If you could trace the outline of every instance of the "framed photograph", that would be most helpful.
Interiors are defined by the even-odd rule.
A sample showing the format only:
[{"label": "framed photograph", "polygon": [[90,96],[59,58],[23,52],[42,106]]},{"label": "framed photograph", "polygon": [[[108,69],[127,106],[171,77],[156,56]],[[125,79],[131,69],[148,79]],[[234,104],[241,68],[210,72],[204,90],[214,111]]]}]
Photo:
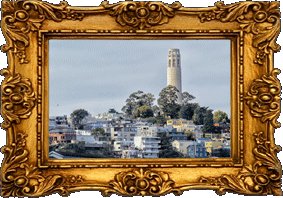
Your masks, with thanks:
[{"label": "framed photograph", "polygon": [[1,61],[2,65],[1,105],[2,125],[2,137],[1,196],[6,197],[72,196],[147,196],[204,195],[215,196],[213,190],[219,195],[282,195],[281,177],[282,173],[280,149],[279,119],[281,108],[280,60],[280,45],[281,15],[278,1],[264,2],[247,1],[241,2],[215,2],[211,1],[191,2],[125,1],[116,2],[100,1],[32,1],[2,1],[1,9],[2,47]]}]

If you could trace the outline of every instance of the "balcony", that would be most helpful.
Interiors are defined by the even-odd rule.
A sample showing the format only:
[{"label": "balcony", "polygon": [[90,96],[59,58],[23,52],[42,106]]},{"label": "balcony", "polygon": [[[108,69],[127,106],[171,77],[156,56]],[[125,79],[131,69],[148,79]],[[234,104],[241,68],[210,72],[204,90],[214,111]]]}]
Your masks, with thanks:
[{"label": "balcony", "polygon": [[142,143],[145,144],[153,144],[151,143],[159,144],[160,142],[160,140],[150,140],[144,141],[143,139]]},{"label": "balcony", "polygon": [[144,147],[147,148],[160,148],[161,146],[162,145],[154,144],[144,144]]},{"label": "balcony", "polygon": [[158,154],[159,152],[159,150],[145,150],[144,153],[150,154],[148,153]]}]

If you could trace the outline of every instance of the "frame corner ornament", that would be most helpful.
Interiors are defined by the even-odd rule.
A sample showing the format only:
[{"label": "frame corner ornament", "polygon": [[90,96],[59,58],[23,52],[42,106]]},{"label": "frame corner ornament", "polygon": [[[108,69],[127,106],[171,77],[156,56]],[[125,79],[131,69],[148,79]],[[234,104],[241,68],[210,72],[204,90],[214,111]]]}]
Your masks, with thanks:
[{"label": "frame corner ornament", "polygon": [[272,51],[277,52],[280,50],[280,45],[276,44],[276,40],[280,32],[280,19],[281,15],[279,9],[279,2],[276,1],[272,2],[255,2],[251,1],[241,2],[229,5],[226,5],[221,1],[215,3],[215,6],[212,11],[206,12],[202,12],[199,14],[199,18],[202,23],[208,21],[215,20],[219,20],[222,22],[239,22],[239,28],[245,32],[253,34],[252,44],[254,48],[257,48],[255,63],[259,65],[262,65],[266,63],[267,57]]},{"label": "frame corner ornament", "polygon": [[175,17],[175,11],[182,7],[181,6],[180,2],[176,2],[171,5],[160,2],[138,2],[130,1],[120,2],[116,4],[110,5],[108,1],[104,1],[101,5],[108,10],[110,15],[116,17],[116,21],[122,26],[128,25],[134,27],[138,27],[141,31],[145,28],[149,28],[156,25],[161,25],[169,22],[169,18]]},{"label": "frame corner ornament", "polygon": [[65,176],[57,174],[45,176],[40,169],[39,169],[34,165],[28,163],[28,159],[29,151],[25,149],[26,143],[25,137],[26,139],[27,135],[23,133],[18,133],[11,145],[7,145],[2,148],[2,152],[5,156],[1,170],[1,184],[2,188],[1,195],[5,197],[11,196],[26,197],[33,197],[47,195],[57,192],[64,196],[68,196],[70,193],[70,188],[78,183],[83,182],[82,176]]},{"label": "frame corner ornament", "polygon": [[227,192],[231,192],[248,195],[268,195],[266,194],[282,195],[281,184],[282,168],[276,154],[281,151],[281,147],[276,145],[272,145],[264,136],[264,132],[254,133],[256,144],[256,146],[253,150],[254,155],[256,161],[251,165],[245,165],[240,172],[236,175],[226,175],[226,174],[216,178],[214,177],[201,177],[200,182],[208,184],[214,186],[219,186],[216,190],[216,194],[222,195]]},{"label": "frame corner ornament", "polygon": [[280,104],[281,100],[280,96],[281,92],[281,87],[280,82],[276,76],[280,73],[280,69],[274,69],[270,75],[264,75],[259,79],[255,79],[250,86],[249,92],[245,98],[247,104],[253,117],[260,118],[262,122],[270,121],[272,126],[275,128],[279,128],[281,125],[277,120],[280,114],[281,105]]},{"label": "frame corner ornament", "polygon": [[2,1],[2,19],[1,24],[3,32],[7,42],[7,44],[3,45],[1,48],[3,52],[7,52],[10,50],[18,57],[20,64],[26,64],[30,62],[26,60],[26,49],[29,45],[30,39],[28,34],[32,31],[33,32],[37,32],[41,28],[42,24],[45,20],[52,20],[56,22],[60,22],[64,19],[71,20],[82,20],[85,14],[76,12],[70,9],[68,9],[68,5],[66,1],[61,1],[59,5],[52,4],[42,1]]}]

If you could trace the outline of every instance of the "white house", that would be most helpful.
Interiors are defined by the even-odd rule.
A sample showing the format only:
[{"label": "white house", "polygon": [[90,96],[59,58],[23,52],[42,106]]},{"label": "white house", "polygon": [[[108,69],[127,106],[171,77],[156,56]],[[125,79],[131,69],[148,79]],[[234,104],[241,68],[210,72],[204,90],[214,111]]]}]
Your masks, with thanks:
[{"label": "white house", "polygon": [[142,151],[143,155],[143,158],[158,158],[159,151],[160,145],[160,137],[156,137],[157,135],[157,127],[155,126],[139,126],[137,130],[137,136],[134,137],[134,143],[135,147]]},{"label": "white house", "polygon": [[90,136],[91,135],[91,131],[81,130],[75,130],[76,132],[77,137],[79,135],[83,135]]}]

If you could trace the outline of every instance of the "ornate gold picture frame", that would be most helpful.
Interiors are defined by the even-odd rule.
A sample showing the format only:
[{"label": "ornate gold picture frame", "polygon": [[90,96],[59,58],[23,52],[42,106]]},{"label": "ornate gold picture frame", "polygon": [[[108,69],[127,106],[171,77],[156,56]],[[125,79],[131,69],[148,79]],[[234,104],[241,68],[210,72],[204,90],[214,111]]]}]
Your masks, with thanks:
[{"label": "ornate gold picture frame", "polygon": [[[277,120],[281,110],[281,85],[277,77],[281,70],[274,68],[274,53],[279,51],[280,47],[276,42],[281,27],[279,2],[259,2],[247,1],[230,4],[217,2],[205,8],[191,8],[182,6],[178,1],[174,3],[126,1],[111,4],[105,1],[95,7],[73,7],[64,1],[52,4],[44,1],[2,1],[2,14],[1,27],[7,43],[0,48],[7,54],[8,66],[0,71],[4,78],[1,88],[1,114],[4,120],[2,127],[7,133],[6,146],[2,147],[3,159],[1,171],[1,196],[37,197],[58,193],[64,197],[73,192],[87,190],[100,191],[104,197],[113,194],[125,196],[147,195],[158,196],[169,194],[181,195],[184,191],[196,189],[210,189],[221,195],[227,192],[248,195],[282,195],[281,183],[282,169],[277,153],[282,149],[275,144],[274,131],[281,126]],[[48,159],[48,83],[48,40],[53,38],[68,39],[179,39],[231,39],[231,158],[191,159],[126,159],[52,160]]]}]

